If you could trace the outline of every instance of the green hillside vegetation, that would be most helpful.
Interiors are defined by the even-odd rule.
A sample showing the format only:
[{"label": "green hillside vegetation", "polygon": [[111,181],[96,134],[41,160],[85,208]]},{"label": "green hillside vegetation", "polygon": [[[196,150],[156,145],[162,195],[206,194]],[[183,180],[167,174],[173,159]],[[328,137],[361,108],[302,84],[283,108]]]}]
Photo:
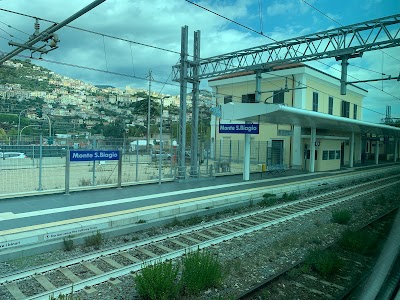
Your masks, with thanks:
[{"label": "green hillside vegetation", "polygon": [[6,67],[0,67],[0,84],[21,84],[21,89],[26,90],[49,91],[54,87],[49,84],[48,80],[39,81],[39,80],[25,77],[28,76],[51,76],[43,72],[49,72],[51,71],[41,67],[40,66],[40,70],[34,70],[32,65],[29,60],[24,61],[18,60],[13,60],[14,62],[18,62],[24,65],[20,68]]}]

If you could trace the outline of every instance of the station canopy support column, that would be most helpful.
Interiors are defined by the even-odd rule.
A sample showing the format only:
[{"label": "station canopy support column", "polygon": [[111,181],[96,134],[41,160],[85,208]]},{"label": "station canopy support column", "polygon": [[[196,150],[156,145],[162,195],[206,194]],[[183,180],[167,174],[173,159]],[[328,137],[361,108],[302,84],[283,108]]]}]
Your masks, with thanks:
[{"label": "station canopy support column", "polygon": [[349,159],[349,164],[350,168],[353,168],[354,166],[354,154],[355,140],[355,136],[354,132],[351,132],[350,140],[350,144]]},{"label": "station canopy support column", "polygon": [[316,135],[316,128],[314,127],[312,128],[311,129],[310,147],[310,158],[309,171],[310,173],[314,173],[315,171],[315,153]]},{"label": "station canopy support column", "polygon": [[398,145],[398,140],[399,139],[395,138],[394,145],[394,162],[397,162],[398,156],[398,149],[399,143]]},{"label": "station canopy support column", "polygon": [[375,164],[378,165],[379,163],[379,139],[376,140],[375,149]]}]

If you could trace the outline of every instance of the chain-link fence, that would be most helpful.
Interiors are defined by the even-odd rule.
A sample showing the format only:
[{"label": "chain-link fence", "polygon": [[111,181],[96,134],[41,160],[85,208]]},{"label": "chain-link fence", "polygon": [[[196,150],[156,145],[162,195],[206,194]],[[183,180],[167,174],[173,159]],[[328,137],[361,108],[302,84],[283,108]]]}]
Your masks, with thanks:
[{"label": "chain-link fence", "polygon": [[[6,143],[0,144],[0,195],[22,193],[45,190],[65,190],[65,182],[66,156],[68,150],[120,150],[122,154],[122,170],[121,177],[123,185],[148,182],[171,180],[177,177],[177,166],[178,148],[170,143],[165,143],[160,153],[160,145],[145,145],[144,140],[120,139],[109,139],[93,137],[89,138],[78,138],[52,139],[36,137],[21,137],[18,141],[17,137],[10,137]],[[220,140],[212,152],[208,143],[199,143],[200,147],[198,158],[198,169],[195,173],[190,168],[190,150],[185,151],[186,178],[243,173],[244,141],[224,141]],[[84,162],[70,162],[69,186],[71,190],[103,185],[117,185],[118,177],[118,161],[104,160]],[[282,156],[282,149],[276,149],[269,147],[267,142],[253,142],[251,144],[251,172],[260,171],[262,164],[269,165]],[[210,153],[215,153],[213,158]]]}]

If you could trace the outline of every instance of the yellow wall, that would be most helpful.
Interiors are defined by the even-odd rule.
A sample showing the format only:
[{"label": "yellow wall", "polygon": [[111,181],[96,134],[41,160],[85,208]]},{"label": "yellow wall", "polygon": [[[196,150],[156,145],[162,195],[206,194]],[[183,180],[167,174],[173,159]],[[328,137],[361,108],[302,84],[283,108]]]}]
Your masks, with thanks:
[{"label": "yellow wall", "polygon": [[312,110],[313,98],[313,92],[318,92],[318,112],[320,112],[328,114],[329,110],[329,97],[333,97],[333,115],[341,116],[341,105],[342,101],[350,102],[349,118],[353,119],[354,107],[353,103],[357,105],[357,119],[361,119],[361,114],[362,96],[348,90],[346,95],[340,95],[340,91],[339,87],[329,84],[324,83],[319,80],[307,79],[307,85],[313,88],[307,88],[306,97],[307,97],[306,106],[306,110]]},{"label": "yellow wall", "polygon": [[[333,115],[340,116],[342,100],[350,102],[349,118],[353,119],[354,103],[358,106],[357,118],[361,120],[362,114],[362,95],[358,94],[347,89],[347,95],[340,95],[340,90],[339,81],[335,84],[313,77],[307,73],[305,74],[306,80],[305,103],[305,108],[312,111],[313,97],[313,92],[318,92],[318,112],[324,113],[328,114],[329,104],[329,96],[333,97]],[[286,130],[292,130],[292,125],[260,124],[260,135],[251,135],[251,160],[254,161],[260,157],[265,160],[266,152],[266,146],[271,147],[271,140],[284,140],[284,145],[283,164],[291,165],[291,137],[277,136],[277,129]],[[247,77],[247,82],[234,82],[242,79],[237,77],[229,79],[224,79],[224,84],[216,86],[217,98],[216,96],[217,104],[224,104],[224,96],[232,96],[232,102],[241,102],[243,94],[254,94],[256,88],[254,75]],[[244,134],[219,134],[217,125],[215,135],[215,153],[217,158],[223,156],[231,155],[235,159],[243,159],[244,147]],[[322,160],[324,150],[336,150],[340,151],[342,141],[336,140],[324,140],[320,147],[317,147],[318,155],[315,167],[315,171],[322,171],[340,169],[340,159],[329,160]],[[277,91],[285,87],[286,82],[285,77],[278,77],[271,79],[261,79],[261,91]],[[294,91],[284,92],[284,105],[293,106]],[[266,98],[271,97],[267,100],[268,104],[273,102],[272,96],[273,92],[261,93],[261,102],[264,102]],[[345,146],[345,163],[349,161],[348,156],[349,147]],[[288,88],[293,88],[292,84],[291,75],[288,75]],[[355,150],[355,162],[359,159]],[[357,137],[356,139],[356,150],[361,146],[357,144]],[[225,124],[230,122],[224,120],[220,122]],[[304,143],[310,143],[303,140],[303,152],[304,150]],[[242,123],[237,121],[232,121],[232,123]],[[219,147],[221,144],[221,140],[224,147]],[[338,135],[343,137],[343,133]],[[321,77],[328,75],[321,75]]]}]

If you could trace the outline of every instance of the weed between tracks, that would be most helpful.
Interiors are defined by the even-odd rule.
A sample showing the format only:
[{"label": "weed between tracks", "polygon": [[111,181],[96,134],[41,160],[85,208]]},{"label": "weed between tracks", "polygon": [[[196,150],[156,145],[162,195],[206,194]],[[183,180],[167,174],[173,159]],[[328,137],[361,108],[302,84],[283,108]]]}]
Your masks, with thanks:
[{"label": "weed between tracks", "polygon": [[222,272],[222,266],[213,255],[206,251],[198,251],[189,253],[182,258],[181,264],[174,265],[171,261],[161,262],[145,266],[139,274],[135,277],[136,291],[142,299],[157,300],[177,299],[181,295],[198,295],[201,291],[211,287],[218,286],[221,282],[223,277]]}]

